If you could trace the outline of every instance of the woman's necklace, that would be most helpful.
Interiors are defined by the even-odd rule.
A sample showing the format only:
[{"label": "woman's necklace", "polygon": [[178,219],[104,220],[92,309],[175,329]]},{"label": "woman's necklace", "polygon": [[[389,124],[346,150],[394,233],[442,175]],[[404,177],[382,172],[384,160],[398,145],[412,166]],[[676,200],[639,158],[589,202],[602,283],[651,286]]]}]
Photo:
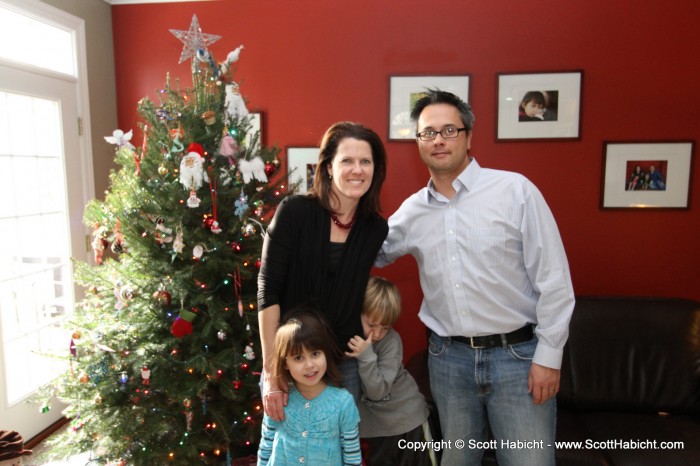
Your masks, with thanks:
[{"label": "woman's necklace", "polygon": [[355,221],[357,212],[356,211],[349,223],[345,224],[341,222],[340,221],[335,213],[331,212],[330,215],[332,220],[339,228],[348,230],[349,229],[353,226]]}]

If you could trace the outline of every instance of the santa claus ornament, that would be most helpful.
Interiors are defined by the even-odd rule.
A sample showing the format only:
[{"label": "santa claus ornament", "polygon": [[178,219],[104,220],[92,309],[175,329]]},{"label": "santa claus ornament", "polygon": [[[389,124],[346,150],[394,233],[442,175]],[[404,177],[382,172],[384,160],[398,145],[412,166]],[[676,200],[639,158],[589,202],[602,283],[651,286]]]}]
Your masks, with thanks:
[{"label": "santa claus ornament", "polygon": [[207,174],[204,168],[204,151],[202,145],[193,142],[188,148],[188,151],[181,161],[180,166],[180,181],[186,189],[190,189],[190,196],[187,202],[188,207],[193,208],[198,207],[201,201],[197,196],[196,192],[204,183],[209,181]]}]

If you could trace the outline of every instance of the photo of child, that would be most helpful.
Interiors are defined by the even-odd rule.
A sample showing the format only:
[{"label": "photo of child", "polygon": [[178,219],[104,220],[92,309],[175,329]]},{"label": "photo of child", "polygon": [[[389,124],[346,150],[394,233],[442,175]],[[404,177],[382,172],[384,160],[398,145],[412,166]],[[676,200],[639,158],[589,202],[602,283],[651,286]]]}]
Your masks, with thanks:
[{"label": "photo of child", "polygon": [[558,91],[551,90],[547,91],[540,91],[532,90],[525,93],[519,104],[518,111],[518,121],[522,122],[541,121],[557,121],[558,117]]}]

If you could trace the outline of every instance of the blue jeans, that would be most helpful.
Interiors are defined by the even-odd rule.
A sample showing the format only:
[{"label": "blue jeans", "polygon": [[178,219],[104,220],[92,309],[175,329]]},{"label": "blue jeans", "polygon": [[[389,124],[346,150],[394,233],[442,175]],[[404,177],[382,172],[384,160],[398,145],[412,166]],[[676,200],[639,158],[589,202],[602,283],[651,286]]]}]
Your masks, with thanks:
[{"label": "blue jeans", "polygon": [[[537,342],[536,336],[531,341],[504,347],[484,349],[473,349],[463,343],[451,341],[432,334],[429,345],[429,369],[432,395],[438,409],[443,439],[452,442],[442,452],[441,466],[461,466],[480,465],[486,447],[495,448],[499,466],[541,466],[554,465],[554,444],[556,417],[556,405],[554,397],[541,405],[535,405],[528,391],[528,380],[531,363]],[[461,449],[455,446],[457,441],[465,442]],[[490,426],[494,439],[489,439],[488,430]]]},{"label": "blue jeans", "polygon": [[356,358],[344,357],[341,361],[338,366],[342,376],[342,386],[349,391],[354,398],[356,405],[360,402],[361,390],[361,382],[359,374],[358,362]]}]

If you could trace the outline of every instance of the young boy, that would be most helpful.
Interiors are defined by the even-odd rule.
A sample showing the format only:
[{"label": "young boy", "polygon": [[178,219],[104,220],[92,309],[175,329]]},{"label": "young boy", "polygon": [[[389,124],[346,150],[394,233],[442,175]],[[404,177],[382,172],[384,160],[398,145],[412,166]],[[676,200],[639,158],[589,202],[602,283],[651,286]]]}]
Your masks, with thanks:
[{"label": "young boy", "polygon": [[402,364],[403,352],[401,337],[391,326],[399,319],[401,308],[400,295],[396,286],[384,278],[371,276],[366,290],[361,318],[364,332],[364,338],[356,335],[348,343],[349,351],[346,355],[357,358],[363,393],[358,407],[360,415],[360,438],[366,438],[369,444],[368,466],[386,465],[437,466],[433,450],[416,451],[399,447],[407,442],[426,442],[432,440],[428,423],[428,406],[415,381]]}]

